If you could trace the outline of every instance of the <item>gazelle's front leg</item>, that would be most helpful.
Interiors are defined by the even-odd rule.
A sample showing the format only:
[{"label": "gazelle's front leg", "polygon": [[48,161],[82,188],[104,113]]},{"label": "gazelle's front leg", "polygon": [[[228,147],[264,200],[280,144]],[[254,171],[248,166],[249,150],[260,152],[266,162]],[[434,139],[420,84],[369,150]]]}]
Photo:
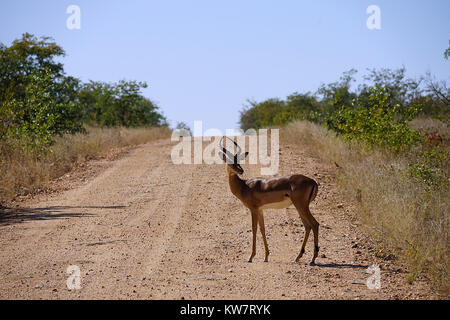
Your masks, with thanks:
[{"label": "gazelle's front leg", "polygon": [[256,241],[257,225],[257,221],[258,217],[257,214],[258,214],[257,210],[253,210],[252,208],[251,212],[252,224],[252,252],[248,262],[252,262],[252,260],[256,253]]},{"label": "gazelle's front leg", "polygon": [[265,258],[264,262],[268,262],[269,251],[267,242],[266,238],[265,229],[263,212],[261,211],[262,210],[258,211],[258,219],[260,230],[263,240],[265,251]]}]

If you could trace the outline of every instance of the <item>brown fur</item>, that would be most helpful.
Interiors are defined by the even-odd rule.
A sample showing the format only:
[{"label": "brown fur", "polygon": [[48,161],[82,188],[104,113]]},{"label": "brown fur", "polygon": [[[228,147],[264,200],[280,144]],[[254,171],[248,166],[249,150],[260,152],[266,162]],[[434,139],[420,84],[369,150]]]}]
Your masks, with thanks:
[{"label": "brown fur", "polygon": [[263,213],[262,211],[263,207],[271,207],[282,208],[293,204],[296,208],[303,223],[305,228],[305,235],[300,252],[295,261],[297,262],[302,257],[311,229],[313,230],[314,236],[314,253],[311,264],[314,264],[319,251],[318,242],[318,232],[319,224],[312,215],[309,209],[310,202],[314,200],[318,191],[318,184],[312,179],[302,175],[293,175],[270,178],[255,178],[247,180],[242,179],[237,175],[244,173],[239,164],[232,163],[226,165],[230,190],[246,207],[250,209],[252,218],[252,233],[253,237],[252,248],[252,252],[248,262],[251,262],[256,253],[256,240],[257,226],[259,225],[264,244],[265,252],[265,261],[268,261],[269,251],[266,238]]}]

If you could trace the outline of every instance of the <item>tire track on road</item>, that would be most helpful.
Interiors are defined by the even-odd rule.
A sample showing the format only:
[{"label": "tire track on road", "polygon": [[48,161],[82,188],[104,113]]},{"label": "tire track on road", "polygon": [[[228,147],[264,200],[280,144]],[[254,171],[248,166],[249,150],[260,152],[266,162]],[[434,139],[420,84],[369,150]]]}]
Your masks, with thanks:
[{"label": "tire track on road", "polygon": [[[185,207],[189,190],[191,186],[191,179],[186,178],[192,170],[190,165],[189,169],[183,168],[180,165],[175,168],[167,168],[162,179],[161,180],[168,182],[159,193],[160,198],[155,206],[147,207],[146,210],[151,210],[154,212],[164,212],[166,219],[163,225],[159,226],[161,232],[159,237],[153,240],[151,249],[147,255],[148,257],[145,263],[146,274],[153,274],[159,266],[166,252],[167,248],[175,234],[176,229],[177,229]],[[185,175],[185,179],[180,179],[180,175]],[[173,163],[170,165],[175,167]]]}]

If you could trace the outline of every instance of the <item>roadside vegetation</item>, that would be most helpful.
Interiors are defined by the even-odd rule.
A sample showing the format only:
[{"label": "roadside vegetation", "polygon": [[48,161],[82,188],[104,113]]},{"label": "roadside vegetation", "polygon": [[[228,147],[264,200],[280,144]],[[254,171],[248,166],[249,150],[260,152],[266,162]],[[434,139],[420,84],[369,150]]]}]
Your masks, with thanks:
[{"label": "roadside vegetation", "polygon": [[[407,281],[413,281],[421,273],[430,278],[438,291],[448,296],[450,292],[449,220],[450,138],[450,91],[445,81],[438,81],[428,74],[418,79],[407,79],[405,68],[395,69],[368,70],[362,83],[355,85],[356,70],[346,71],[337,82],[320,86],[315,93],[294,93],[285,99],[274,98],[259,102],[250,101],[240,114],[240,123],[243,130],[267,127],[282,127],[281,138],[288,142],[308,147],[310,152],[335,165],[343,196],[357,205],[359,218],[378,243],[377,256],[398,259],[409,266]],[[99,156],[114,148],[138,144],[170,136],[167,121],[157,105],[142,94],[142,89],[147,87],[147,83],[123,80],[116,83],[93,81],[85,83],[65,73],[63,64],[59,62],[66,52],[49,38],[37,38],[30,34],[25,34],[8,46],[0,45],[0,205],[9,203],[16,196],[35,192],[46,187],[51,180],[64,174],[78,161]],[[190,131],[185,123],[179,123],[176,127]],[[448,58],[448,48],[443,57]]]},{"label": "roadside vegetation", "polygon": [[0,43],[0,204],[10,201],[17,195],[32,192],[45,187],[50,180],[61,175],[70,170],[74,162],[89,157],[94,157],[115,147],[141,143],[171,135],[167,122],[156,104],[142,95],[141,90],[148,85],[143,82],[121,80],[117,83],[108,83],[96,81],[85,83],[76,78],[65,74],[62,62],[58,62],[65,54],[63,49],[47,37],[38,38],[30,34],[25,34],[8,47]]},{"label": "roadside vegetation", "polygon": [[450,153],[450,92],[445,82],[440,82],[427,75],[417,80],[406,78],[405,68],[395,70],[370,70],[363,83],[357,86],[353,85],[356,70],[347,71],[338,82],[323,86],[314,93],[295,93],[285,99],[270,99],[260,102],[251,101],[241,114],[241,128],[281,127],[281,140],[308,147],[310,152],[335,166],[343,197],[354,203],[360,220],[379,245],[376,254],[387,259],[397,259],[407,265],[409,272],[406,280],[412,282],[420,273],[430,278],[436,291],[448,296],[450,292],[449,217],[450,205]]}]

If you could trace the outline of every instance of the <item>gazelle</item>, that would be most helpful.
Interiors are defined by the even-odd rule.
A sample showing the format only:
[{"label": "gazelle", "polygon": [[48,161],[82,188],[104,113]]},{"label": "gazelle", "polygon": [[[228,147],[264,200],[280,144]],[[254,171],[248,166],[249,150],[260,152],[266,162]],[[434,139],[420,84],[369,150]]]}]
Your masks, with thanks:
[{"label": "gazelle", "polygon": [[293,204],[297,210],[305,228],[305,233],[303,242],[299,253],[294,262],[298,262],[305,252],[305,248],[311,229],[313,230],[314,238],[314,253],[310,264],[314,265],[319,250],[318,241],[318,236],[319,224],[312,215],[309,209],[309,205],[316,197],[318,190],[318,184],[312,179],[299,174],[269,178],[256,178],[244,180],[239,177],[244,171],[239,163],[246,158],[248,152],[242,154],[239,146],[233,139],[227,138],[233,142],[237,148],[237,153],[234,155],[225,148],[222,143],[223,136],[219,142],[219,146],[223,151],[218,154],[227,164],[226,168],[230,190],[246,207],[250,209],[252,221],[252,251],[248,261],[251,262],[256,253],[256,242],[257,226],[258,223],[264,244],[265,252],[265,262],[268,262],[269,250],[265,233],[263,210],[271,208],[276,209],[286,208]]}]

